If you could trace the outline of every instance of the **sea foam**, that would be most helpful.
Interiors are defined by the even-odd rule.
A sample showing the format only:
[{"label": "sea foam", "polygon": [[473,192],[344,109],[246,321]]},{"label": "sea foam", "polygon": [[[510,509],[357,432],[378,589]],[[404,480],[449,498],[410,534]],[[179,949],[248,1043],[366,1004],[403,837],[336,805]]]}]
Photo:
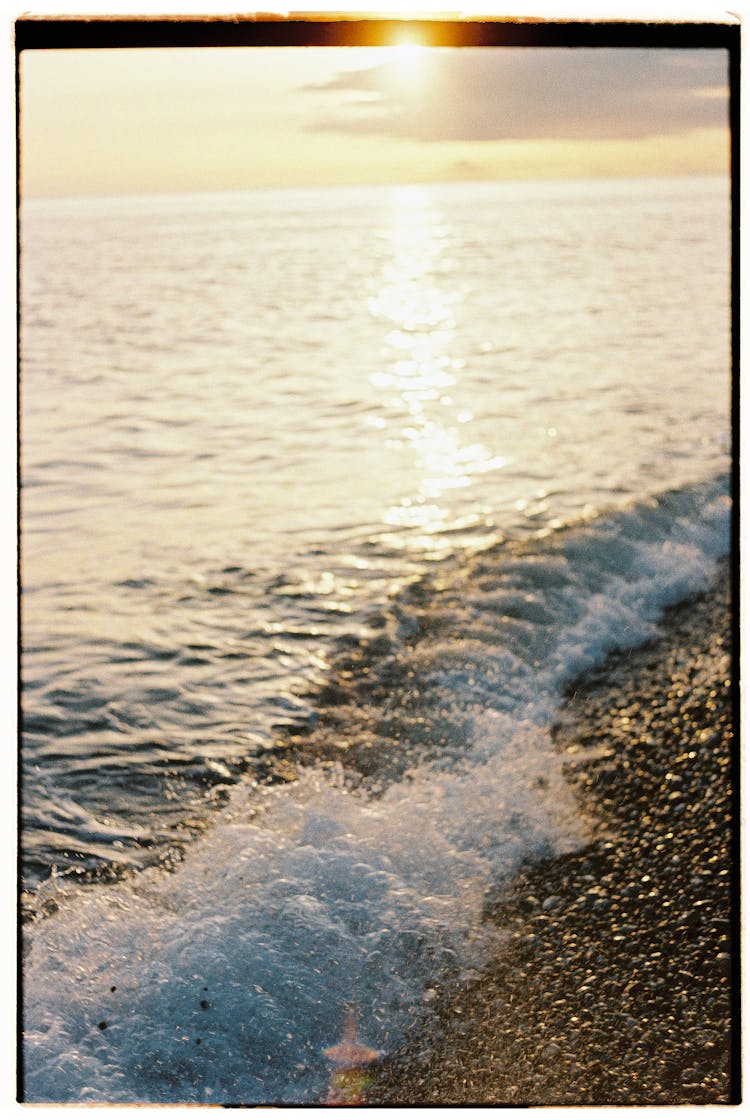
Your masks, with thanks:
[{"label": "sea foam", "polygon": [[[24,964],[25,1090],[29,1101],[287,1103],[319,1101],[328,1073],[322,1050],[340,1035],[346,1005],[356,1002],[367,1042],[385,1052],[428,1014],[431,988],[478,967],[501,933],[481,921],[486,898],[529,857],[574,848],[585,840],[587,828],[567,786],[548,731],[565,683],[616,646],[635,645],[655,633],[661,608],[706,585],[718,557],[729,548],[729,499],[721,479],[695,490],[665,495],[525,547],[476,558],[452,580],[446,575],[439,598],[415,610],[400,652],[441,723],[459,714],[464,737],[459,749],[420,756],[397,779],[368,791],[337,765],[310,766],[285,786],[236,786],[210,833],[192,845],[172,873],[154,868],[116,884],[74,889],[52,880],[39,900],[57,911],[29,926]],[[397,609],[408,614],[408,595]]]},{"label": "sea foam", "polygon": [[125,882],[59,899],[60,910],[33,928],[25,964],[26,1096],[33,1101],[272,1102],[316,1101],[325,1087],[326,1066],[320,1050],[340,1034],[345,1005],[356,1001],[367,1041],[384,1051],[406,1030],[418,1028],[429,984],[480,965],[493,935],[480,921],[487,888],[508,875],[527,854],[575,846],[581,839],[581,822],[542,732],[517,732],[515,744],[493,752],[489,740],[498,734],[491,716],[477,713],[477,732],[489,757],[460,773],[437,772],[428,767],[370,799],[350,790],[338,768],[308,770],[295,784],[261,791],[238,789],[221,822],[172,874],[152,870]]}]

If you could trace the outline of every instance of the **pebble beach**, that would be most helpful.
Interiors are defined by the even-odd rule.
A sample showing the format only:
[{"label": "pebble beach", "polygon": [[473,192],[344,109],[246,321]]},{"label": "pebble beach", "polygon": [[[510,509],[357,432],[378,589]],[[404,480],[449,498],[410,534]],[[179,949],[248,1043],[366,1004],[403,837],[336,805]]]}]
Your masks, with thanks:
[{"label": "pebble beach", "polygon": [[373,1104],[567,1106],[737,1104],[740,1094],[737,1039],[739,971],[736,916],[738,908],[736,772],[732,743],[735,711],[729,571],[723,564],[711,590],[664,613],[659,637],[637,649],[623,649],[600,669],[571,684],[554,736],[582,810],[592,819],[591,839],[582,850],[525,865],[511,883],[487,902],[485,918],[501,931],[501,949],[482,975],[440,993],[429,1024],[373,1069],[368,1101]]}]

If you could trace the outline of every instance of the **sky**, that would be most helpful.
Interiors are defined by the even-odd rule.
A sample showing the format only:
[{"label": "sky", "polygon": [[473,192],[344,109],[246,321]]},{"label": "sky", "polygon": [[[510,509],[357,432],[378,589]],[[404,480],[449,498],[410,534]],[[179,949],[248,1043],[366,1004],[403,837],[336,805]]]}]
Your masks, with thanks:
[{"label": "sky", "polygon": [[727,52],[717,49],[429,48],[405,41],[390,47],[277,48],[265,47],[26,50],[20,55],[21,185],[22,197],[253,188],[257,187],[473,179],[518,179],[725,172],[728,160]]}]

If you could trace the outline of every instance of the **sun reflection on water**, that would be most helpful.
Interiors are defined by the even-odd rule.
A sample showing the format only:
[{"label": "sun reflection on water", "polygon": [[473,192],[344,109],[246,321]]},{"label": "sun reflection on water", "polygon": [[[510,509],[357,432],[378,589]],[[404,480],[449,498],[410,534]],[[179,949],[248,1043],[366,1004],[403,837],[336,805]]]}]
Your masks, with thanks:
[{"label": "sun reflection on water", "polygon": [[381,285],[368,304],[373,315],[384,322],[384,366],[371,374],[372,385],[383,393],[384,415],[371,418],[372,425],[383,430],[391,446],[411,448],[416,476],[400,502],[386,510],[385,523],[401,529],[419,529],[430,535],[483,521],[481,509],[467,515],[467,507],[452,508],[447,493],[468,488],[476,475],[503,468],[507,459],[491,453],[482,443],[468,439],[465,430],[473,418],[471,410],[458,405],[451,390],[459,390],[464,361],[458,357],[455,338],[462,293],[451,277],[450,247],[446,230],[427,187],[412,186],[393,188],[388,222],[380,234],[384,242]]}]

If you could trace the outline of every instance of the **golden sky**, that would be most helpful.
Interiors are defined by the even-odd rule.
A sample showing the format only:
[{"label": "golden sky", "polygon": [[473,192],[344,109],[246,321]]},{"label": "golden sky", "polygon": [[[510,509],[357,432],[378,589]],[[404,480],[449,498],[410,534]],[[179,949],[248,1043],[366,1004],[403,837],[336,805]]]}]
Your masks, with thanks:
[{"label": "golden sky", "polygon": [[726,172],[729,154],[727,56],[724,50],[533,48],[425,48],[404,42],[395,47],[258,47],[23,50],[20,57],[21,185],[23,197],[143,192],[240,189],[253,187],[473,179],[640,175]]}]

